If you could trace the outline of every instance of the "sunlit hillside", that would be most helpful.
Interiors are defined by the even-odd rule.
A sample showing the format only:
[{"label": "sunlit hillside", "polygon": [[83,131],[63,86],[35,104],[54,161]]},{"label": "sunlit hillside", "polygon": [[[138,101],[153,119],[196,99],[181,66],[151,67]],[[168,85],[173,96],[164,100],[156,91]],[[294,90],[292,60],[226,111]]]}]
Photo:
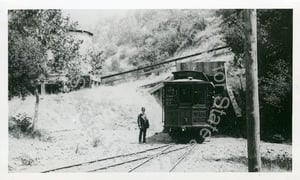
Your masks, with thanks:
[{"label": "sunlit hillside", "polygon": [[[91,89],[84,89],[79,91],[66,94],[48,95],[42,96],[40,101],[39,114],[38,128],[47,130],[48,131],[53,131],[69,129],[88,128],[96,127],[102,129],[114,129],[122,127],[127,129],[136,128],[137,116],[142,106],[146,107],[148,116],[151,121],[151,129],[158,131],[162,129],[162,119],[161,108],[154,98],[154,97],[149,94],[146,89],[138,88],[141,86],[165,78],[169,74],[165,74],[159,77],[151,76],[146,79],[137,81],[124,83],[114,86],[102,86]],[[15,115],[19,113],[26,113],[32,117],[34,112],[34,106],[35,98],[31,96],[24,101],[20,99],[14,99],[9,102],[9,115]]]}]

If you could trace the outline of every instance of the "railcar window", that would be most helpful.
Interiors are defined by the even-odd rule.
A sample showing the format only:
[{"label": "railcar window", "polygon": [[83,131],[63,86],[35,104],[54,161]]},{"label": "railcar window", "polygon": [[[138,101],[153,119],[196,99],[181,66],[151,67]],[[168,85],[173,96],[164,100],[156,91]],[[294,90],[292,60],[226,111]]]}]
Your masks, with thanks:
[{"label": "railcar window", "polygon": [[192,101],[191,88],[193,87],[189,86],[183,86],[179,88],[179,99],[181,103],[192,103]]},{"label": "railcar window", "polygon": [[167,92],[167,96],[176,96],[176,92],[175,87],[171,86],[169,86],[168,88],[167,86],[166,94]]},{"label": "railcar window", "polygon": [[205,88],[194,88],[193,97],[194,104],[205,104],[206,93]]},{"label": "railcar window", "polygon": [[165,91],[166,95],[166,105],[175,105],[177,103],[176,100],[177,92],[174,86],[169,86],[167,87],[166,88],[166,93]]}]

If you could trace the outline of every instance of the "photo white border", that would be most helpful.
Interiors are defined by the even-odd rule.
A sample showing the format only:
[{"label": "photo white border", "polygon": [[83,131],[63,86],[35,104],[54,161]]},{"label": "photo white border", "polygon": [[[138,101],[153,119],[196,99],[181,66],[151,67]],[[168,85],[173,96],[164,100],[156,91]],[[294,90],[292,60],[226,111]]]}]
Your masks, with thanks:
[{"label": "photo white border", "polygon": [[[223,179],[227,178],[234,179],[269,179],[276,180],[289,179],[293,180],[300,179],[299,169],[300,165],[299,163],[300,159],[299,153],[300,151],[300,138],[299,123],[300,117],[298,107],[300,107],[300,86],[299,82],[300,76],[299,49],[299,39],[300,27],[299,22],[300,12],[300,1],[294,0],[207,0],[203,1],[197,0],[185,0],[181,1],[163,0],[98,0],[92,0],[76,1],[66,0],[62,1],[56,0],[0,0],[0,84],[0,113],[1,117],[0,124],[0,145],[1,149],[0,158],[0,168],[1,172],[0,179],[33,179],[39,180],[43,179],[47,180],[58,179],[70,179],[74,180],[81,179],[118,179],[154,179],[158,178],[163,179],[207,179]],[[7,120],[8,114],[8,105],[7,101],[8,87],[8,55],[7,48],[8,44],[7,39],[8,35],[7,30],[7,10],[10,9],[219,9],[226,8],[232,9],[239,8],[245,9],[256,8],[264,8],[268,9],[275,8],[293,8],[293,100],[293,155],[293,171],[286,173],[233,173],[229,172],[223,173],[135,173],[56,173],[50,174],[28,173],[8,173],[8,124]]]}]

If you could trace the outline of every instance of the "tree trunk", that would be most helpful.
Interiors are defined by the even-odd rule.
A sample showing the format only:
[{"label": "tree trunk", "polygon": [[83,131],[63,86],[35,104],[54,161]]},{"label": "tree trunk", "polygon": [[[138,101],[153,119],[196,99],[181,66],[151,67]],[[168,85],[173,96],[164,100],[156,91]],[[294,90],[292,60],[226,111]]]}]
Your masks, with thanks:
[{"label": "tree trunk", "polygon": [[248,172],[256,172],[261,171],[260,141],[260,128],[259,105],[258,82],[257,59],[257,35],[256,24],[257,26],[256,17],[256,10],[244,10],[245,26],[245,47],[244,45],[245,52],[244,56],[246,63],[246,108],[247,130],[247,135],[248,157]]},{"label": "tree trunk", "polygon": [[35,91],[35,95],[36,99],[35,104],[35,108],[33,121],[33,125],[32,126],[34,132],[37,128],[38,115],[39,105],[39,97],[38,88],[36,88]]}]

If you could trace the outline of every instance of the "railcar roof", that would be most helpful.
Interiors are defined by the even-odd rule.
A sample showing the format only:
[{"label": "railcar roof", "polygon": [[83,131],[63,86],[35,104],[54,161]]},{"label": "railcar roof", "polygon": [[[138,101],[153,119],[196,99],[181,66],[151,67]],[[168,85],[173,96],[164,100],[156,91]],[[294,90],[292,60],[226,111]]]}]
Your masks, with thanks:
[{"label": "railcar roof", "polygon": [[207,81],[209,80],[205,73],[198,71],[175,71],[177,72],[172,72],[175,80],[182,79],[186,79],[190,77],[192,77],[194,79],[200,80]]},{"label": "railcar roof", "polygon": [[172,84],[176,83],[180,84],[183,83],[187,83],[202,84],[209,84],[213,86],[214,86],[212,82],[205,81],[197,79],[178,79],[174,80],[164,81],[164,83],[172,83]]}]

